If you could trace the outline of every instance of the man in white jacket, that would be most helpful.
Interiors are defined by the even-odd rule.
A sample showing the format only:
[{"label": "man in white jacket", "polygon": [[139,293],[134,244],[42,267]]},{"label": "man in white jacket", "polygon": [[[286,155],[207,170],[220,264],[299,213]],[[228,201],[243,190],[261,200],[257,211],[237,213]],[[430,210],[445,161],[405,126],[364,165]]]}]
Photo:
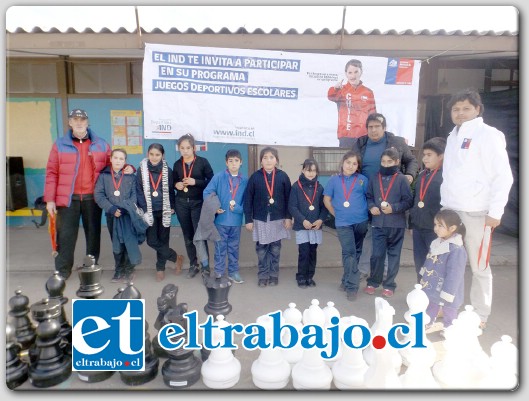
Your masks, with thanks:
[{"label": "man in white jacket", "polygon": [[492,230],[500,224],[513,179],[506,148],[505,135],[500,131],[484,123],[482,116],[484,109],[479,93],[471,90],[465,90],[453,95],[448,104],[448,108],[451,112],[452,121],[456,125],[448,137],[443,166],[443,182],[441,186],[441,203],[444,208],[455,210],[459,214],[466,229],[464,241],[473,274],[470,293],[471,303],[481,319],[481,328],[485,328],[488,317],[491,311],[492,295],[492,275],[488,257]]}]

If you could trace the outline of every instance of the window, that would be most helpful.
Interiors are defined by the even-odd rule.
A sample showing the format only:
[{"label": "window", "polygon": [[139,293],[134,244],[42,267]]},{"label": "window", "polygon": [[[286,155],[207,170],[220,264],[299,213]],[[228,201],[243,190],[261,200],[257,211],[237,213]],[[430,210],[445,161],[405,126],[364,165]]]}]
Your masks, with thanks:
[{"label": "window", "polygon": [[36,62],[34,63],[25,61],[21,62],[13,62],[8,59],[7,78],[7,93],[14,93],[36,94],[45,93],[59,94],[57,72],[57,64],[54,62],[43,63]]},{"label": "window", "polygon": [[344,154],[351,149],[337,148],[315,148],[311,148],[311,157],[315,159],[318,163],[320,171],[320,175],[331,175],[339,173],[339,165]]},{"label": "window", "polygon": [[143,93],[142,89],[142,74],[143,66],[142,61],[138,61],[140,62],[135,62],[131,63],[132,83],[132,93],[135,94],[141,94]]},{"label": "window", "polygon": [[101,93],[124,94],[128,94],[127,81],[127,67],[126,63],[87,63],[75,62],[73,65],[74,87],[74,93],[80,94],[81,93]]}]

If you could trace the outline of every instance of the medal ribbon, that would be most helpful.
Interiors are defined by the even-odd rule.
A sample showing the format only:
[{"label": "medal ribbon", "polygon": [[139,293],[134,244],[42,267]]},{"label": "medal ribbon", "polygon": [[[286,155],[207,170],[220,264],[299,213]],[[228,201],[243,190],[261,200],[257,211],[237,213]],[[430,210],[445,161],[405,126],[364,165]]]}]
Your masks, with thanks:
[{"label": "medal ribbon", "polygon": [[264,167],[262,170],[266,187],[271,199],[273,199],[273,194],[275,178],[275,167],[272,173],[272,179],[271,188],[270,186],[267,179],[267,175],[264,169]]},{"label": "medal ribbon", "polygon": [[346,191],[345,183],[343,174],[342,176],[341,176],[343,192],[344,193],[345,201],[349,202],[348,201],[356,182],[358,176],[359,175],[355,174],[355,177],[350,188],[349,187],[349,191]]},{"label": "medal ribbon", "polygon": [[241,179],[240,175],[237,175],[238,181],[238,182],[234,189],[233,186],[232,177],[228,170],[225,171],[229,174],[229,182],[231,197],[231,198],[233,201],[235,197],[239,187],[241,180]]},{"label": "medal ribbon", "polygon": [[162,175],[161,171],[160,173],[156,184],[154,184],[153,176],[152,175],[150,171],[149,172],[150,181],[154,191],[157,191],[157,187],[158,188],[161,181]]},{"label": "medal ribbon", "polygon": [[196,161],[196,156],[195,156],[192,163],[191,164],[190,168],[189,173],[190,174],[186,175],[186,168],[184,160],[183,156],[182,158],[182,165],[184,178],[190,178],[191,176],[195,161]]},{"label": "medal ribbon", "polygon": [[115,178],[114,176],[114,172],[111,174],[113,183],[115,190],[119,190],[122,181],[124,176],[124,174],[122,171],[121,177],[118,183],[116,184]]},{"label": "medal ribbon", "polygon": [[318,181],[316,181],[314,191],[312,198],[313,199],[309,199],[309,198],[303,189],[301,184],[299,180],[297,182],[299,187],[303,193],[306,199],[312,207],[317,191],[318,185]]},{"label": "medal ribbon", "polygon": [[379,174],[378,172],[378,176],[381,194],[383,201],[386,201],[394,182],[398,173],[394,173],[388,186],[386,193],[384,193],[382,181],[380,172]]},{"label": "medal ribbon", "polygon": [[432,172],[429,179],[425,187],[424,185],[426,174],[422,175],[421,182],[419,190],[419,199],[421,202],[423,201],[428,188],[430,184],[438,170],[438,168]]}]

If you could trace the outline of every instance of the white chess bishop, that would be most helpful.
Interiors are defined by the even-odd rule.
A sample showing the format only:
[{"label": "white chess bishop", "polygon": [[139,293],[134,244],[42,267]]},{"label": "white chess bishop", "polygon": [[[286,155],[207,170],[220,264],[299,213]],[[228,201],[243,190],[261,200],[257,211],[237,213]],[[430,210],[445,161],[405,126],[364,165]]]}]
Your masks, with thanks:
[{"label": "white chess bishop", "polygon": [[[238,359],[234,357],[232,350],[217,348],[212,350],[207,360],[202,364],[201,371],[202,379],[205,385],[212,389],[225,389],[230,388],[236,385],[240,379],[241,365]],[[215,323],[216,327],[212,329],[212,344],[224,343],[224,333],[221,328],[229,325],[224,319],[224,315],[218,315]]]},{"label": "white chess bishop", "polygon": [[[342,357],[334,363],[332,367],[333,381],[335,386],[341,390],[364,388],[364,377],[367,370],[368,366],[363,357],[362,349],[354,348],[348,346],[343,342],[344,334],[347,328],[351,326],[358,325],[368,327],[367,321],[361,318],[354,316],[348,316],[340,318],[340,329],[342,341]],[[358,328],[350,331],[352,345],[358,345],[362,343],[362,333]]]},{"label": "white chess bishop", "polygon": [[[278,390],[286,387],[290,378],[291,369],[289,364],[283,356],[280,348],[271,347],[261,349],[259,357],[253,362],[251,367],[252,381],[258,388],[268,390]],[[257,318],[256,323],[265,328],[265,336],[267,343],[271,343],[273,336],[273,322],[271,316],[264,315]]]},{"label": "white chess bishop", "polygon": [[[285,348],[281,350],[284,357],[291,366],[291,367],[302,359],[303,355],[303,349],[299,341],[301,337],[301,331],[303,327],[302,318],[302,314],[300,310],[296,308],[296,303],[291,302],[286,310],[282,312],[283,323],[290,325],[296,328],[298,336],[298,344],[291,348]],[[282,344],[289,344],[291,340],[291,335],[290,331],[285,329],[282,333]]]}]

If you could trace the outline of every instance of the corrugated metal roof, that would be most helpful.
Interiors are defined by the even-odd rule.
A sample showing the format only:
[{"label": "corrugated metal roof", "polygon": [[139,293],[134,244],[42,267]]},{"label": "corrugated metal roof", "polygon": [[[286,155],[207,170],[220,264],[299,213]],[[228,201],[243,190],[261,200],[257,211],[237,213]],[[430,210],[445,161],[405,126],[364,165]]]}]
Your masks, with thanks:
[{"label": "corrugated metal roof", "polygon": [[[233,31],[225,27],[215,31],[211,28],[207,28],[199,32],[192,28],[182,31],[174,27],[164,31],[158,28],[148,31],[141,29],[141,34],[240,34],[261,35],[265,34],[276,35],[341,35],[343,31],[339,30],[332,32],[327,28],[317,32],[311,29],[307,29],[299,33],[296,29],[290,29],[283,33],[279,28],[274,28],[267,32],[260,28],[250,31],[243,27],[241,27]],[[480,31],[474,30],[468,31],[454,30],[456,31],[436,30],[431,31],[427,29],[416,31],[410,29],[399,32],[393,29],[389,30],[383,32],[377,29],[371,30],[366,32],[360,29],[349,32],[344,29],[344,35],[381,35],[404,36],[518,36],[518,32],[504,31]],[[73,34],[108,34],[112,33],[123,34],[130,34],[137,33],[137,30],[130,31],[123,27],[113,30],[105,27],[98,31],[88,28],[81,31],[71,27],[66,29],[60,30],[55,27],[48,30],[36,26],[29,31],[19,27],[12,31],[7,31],[8,33],[21,34],[58,34],[62,33]]]}]

